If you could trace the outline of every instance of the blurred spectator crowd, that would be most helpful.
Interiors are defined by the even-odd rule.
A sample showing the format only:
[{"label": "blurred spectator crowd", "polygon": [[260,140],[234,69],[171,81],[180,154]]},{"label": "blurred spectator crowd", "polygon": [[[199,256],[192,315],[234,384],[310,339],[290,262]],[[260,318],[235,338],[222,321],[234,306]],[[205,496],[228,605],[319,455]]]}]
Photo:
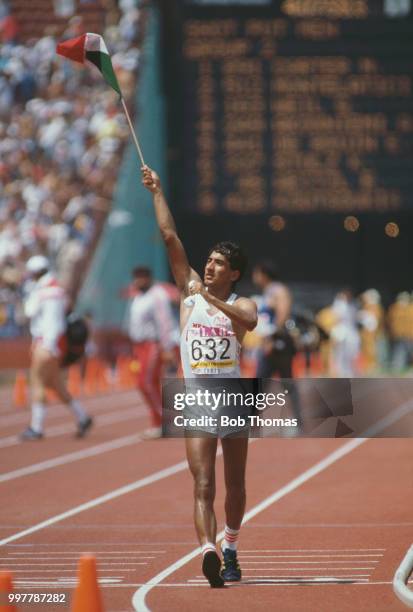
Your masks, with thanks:
[{"label": "blurred spectator crowd", "polygon": [[[83,17],[75,15],[66,20],[63,30],[56,26],[46,26],[42,38],[19,41],[19,29],[6,0],[0,0],[0,158],[0,337],[11,337],[20,333],[23,323],[21,312],[22,289],[25,274],[24,263],[33,254],[45,254],[53,261],[60,279],[73,296],[81,280],[79,276],[91,254],[109,209],[117,179],[124,144],[130,136],[127,123],[116,93],[107,86],[95,66],[75,64],[56,55],[56,42],[81,35],[86,31]],[[138,73],[143,11],[140,0],[110,0],[111,10],[105,11],[106,21],[102,34],[109,49],[125,100],[132,107]],[[67,3],[55,0],[55,8],[62,10]]]},{"label": "blurred spectator crowd", "polygon": [[[401,292],[387,308],[382,303],[380,293],[375,289],[368,289],[355,298],[347,288],[338,292],[331,303],[314,313],[309,310],[300,302],[294,301],[291,317],[284,325],[293,338],[297,351],[293,364],[293,376],[320,376],[343,377],[374,376],[391,374],[402,375],[409,372],[413,366],[413,293]],[[255,366],[255,351],[259,344],[258,335],[254,332],[247,334],[246,342],[247,348],[244,355],[249,374],[254,376]]]},{"label": "blurred spectator crowd", "polygon": [[340,291],[331,305],[321,310],[314,319],[326,335],[321,339],[319,349],[321,358],[322,370],[332,376],[347,377],[391,372],[401,374],[413,365],[413,295],[406,291],[399,293],[387,309],[384,308],[378,290],[370,289],[363,292],[355,301],[350,291]]}]

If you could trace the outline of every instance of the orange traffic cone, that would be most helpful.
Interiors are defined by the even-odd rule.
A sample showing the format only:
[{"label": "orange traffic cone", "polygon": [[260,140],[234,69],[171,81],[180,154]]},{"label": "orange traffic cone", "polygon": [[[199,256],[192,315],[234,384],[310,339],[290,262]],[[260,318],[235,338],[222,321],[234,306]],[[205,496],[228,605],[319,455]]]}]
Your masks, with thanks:
[{"label": "orange traffic cone", "polygon": [[72,605],[72,612],[103,612],[103,606],[102,599],[98,584],[96,566],[96,561],[95,557],[88,555],[84,555],[79,559],[78,570],[78,582],[74,594]]},{"label": "orange traffic cone", "polygon": [[26,374],[22,371],[18,371],[16,376],[13,393],[13,403],[16,408],[25,408],[27,405],[27,381]]},{"label": "orange traffic cone", "polygon": [[0,574],[0,612],[17,612],[17,607],[8,603],[6,603],[7,599],[7,595],[13,591],[13,585],[12,576],[11,572],[3,571]]}]

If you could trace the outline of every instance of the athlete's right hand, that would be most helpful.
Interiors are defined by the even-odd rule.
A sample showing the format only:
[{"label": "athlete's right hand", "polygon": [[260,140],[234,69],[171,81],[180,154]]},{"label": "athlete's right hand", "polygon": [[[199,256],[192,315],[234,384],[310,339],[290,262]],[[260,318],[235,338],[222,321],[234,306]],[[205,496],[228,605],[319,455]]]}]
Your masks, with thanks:
[{"label": "athlete's right hand", "polygon": [[194,281],[196,280],[191,280],[188,284],[188,291],[190,296],[195,296],[196,294],[200,294],[208,303],[210,300],[211,296],[212,295],[207,292],[205,287],[202,282]]},{"label": "athlete's right hand", "polygon": [[141,168],[142,174],[142,183],[146,189],[148,189],[151,193],[155,193],[161,189],[160,179],[156,172],[155,172],[146,165]]}]

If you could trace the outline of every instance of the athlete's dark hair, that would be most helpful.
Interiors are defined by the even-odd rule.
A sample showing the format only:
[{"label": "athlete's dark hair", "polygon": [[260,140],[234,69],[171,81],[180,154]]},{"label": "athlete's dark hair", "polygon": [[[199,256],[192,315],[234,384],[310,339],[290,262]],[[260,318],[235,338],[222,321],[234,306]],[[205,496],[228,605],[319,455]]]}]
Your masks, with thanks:
[{"label": "athlete's dark hair", "polygon": [[223,241],[218,243],[210,249],[208,255],[215,251],[225,256],[229,262],[231,270],[236,270],[240,272],[239,278],[233,284],[233,285],[241,279],[244,274],[247,267],[248,260],[245,254],[239,245],[229,241]]},{"label": "athlete's dark hair", "polygon": [[279,278],[279,274],[277,265],[271,260],[263,260],[255,264],[254,268],[259,270],[272,280],[276,280]]},{"label": "athlete's dark hair", "polygon": [[138,266],[133,269],[132,274],[132,278],[142,277],[152,278],[152,273],[150,268],[145,266]]}]

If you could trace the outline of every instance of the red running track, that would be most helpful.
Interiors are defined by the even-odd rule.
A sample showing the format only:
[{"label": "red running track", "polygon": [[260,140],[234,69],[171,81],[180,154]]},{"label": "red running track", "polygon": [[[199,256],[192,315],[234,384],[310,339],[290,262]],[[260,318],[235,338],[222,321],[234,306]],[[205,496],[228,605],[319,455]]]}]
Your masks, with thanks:
[{"label": "red running track", "polygon": [[[13,571],[16,590],[71,590],[75,584],[77,561],[81,553],[92,552],[96,557],[106,612],[132,611],[132,597],[141,610],[163,611],[216,610],[264,610],[326,612],[402,612],[407,608],[394,596],[390,582],[412,539],[411,441],[407,439],[368,440],[290,439],[256,440],[249,448],[247,520],[241,532],[240,559],[243,570],[243,583],[212,591],[201,576],[199,555],[182,562],[197,546],[192,523],[192,483],[186,467],[182,440],[140,441],[139,434],[148,424],[146,412],[138,395],[130,390],[84,401],[96,418],[96,426],[87,439],[75,440],[73,422],[63,408],[54,405],[50,410],[46,431],[49,435],[41,442],[19,443],[16,436],[24,427],[29,414],[9,409],[7,400],[0,405],[0,489],[2,502],[0,508],[0,568]],[[220,529],[223,525],[222,457],[217,457],[217,515]],[[307,471],[318,463],[317,471]]]}]

